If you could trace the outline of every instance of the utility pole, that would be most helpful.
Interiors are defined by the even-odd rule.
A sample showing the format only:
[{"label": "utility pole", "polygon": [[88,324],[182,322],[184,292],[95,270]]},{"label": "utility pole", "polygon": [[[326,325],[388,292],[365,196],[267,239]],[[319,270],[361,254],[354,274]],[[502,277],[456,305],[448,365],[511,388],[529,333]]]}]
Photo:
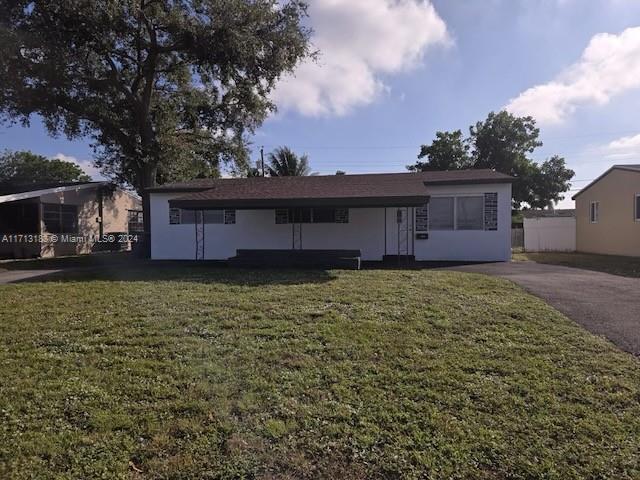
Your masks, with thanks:
[{"label": "utility pole", "polygon": [[264,158],[264,147],[262,146],[260,150],[261,158],[261,166],[262,176],[265,177],[265,173]]}]

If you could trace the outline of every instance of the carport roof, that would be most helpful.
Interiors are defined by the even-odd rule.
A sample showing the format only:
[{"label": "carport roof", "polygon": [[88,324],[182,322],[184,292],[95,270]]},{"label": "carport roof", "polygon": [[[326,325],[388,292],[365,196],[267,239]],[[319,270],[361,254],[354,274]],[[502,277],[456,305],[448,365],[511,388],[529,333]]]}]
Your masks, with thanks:
[{"label": "carport roof", "polygon": [[22,200],[30,198],[34,198],[51,193],[63,192],[66,191],[84,189],[106,184],[105,182],[57,182],[53,183],[32,183],[22,184],[0,183],[0,203]]}]

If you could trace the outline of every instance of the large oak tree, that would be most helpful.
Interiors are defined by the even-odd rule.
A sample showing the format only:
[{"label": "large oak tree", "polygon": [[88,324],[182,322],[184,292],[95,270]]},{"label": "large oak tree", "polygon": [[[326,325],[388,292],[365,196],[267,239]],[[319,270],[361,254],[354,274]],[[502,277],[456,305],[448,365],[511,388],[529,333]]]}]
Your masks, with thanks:
[{"label": "large oak tree", "polygon": [[274,108],[268,96],[281,75],[292,70],[300,60],[309,55],[309,32],[303,23],[306,12],[306,3],[296,0],[0,0],[0,116],[3,121],[27,123],[33,114],[40,115],[51,134],[63,134],[71,139],[83,136],[92,137],[98,165],[111,177],[130,184],[140,193],[159,182],[187,176],[215,175],[221,162],[246,160],[246,135],[252,132]]}]

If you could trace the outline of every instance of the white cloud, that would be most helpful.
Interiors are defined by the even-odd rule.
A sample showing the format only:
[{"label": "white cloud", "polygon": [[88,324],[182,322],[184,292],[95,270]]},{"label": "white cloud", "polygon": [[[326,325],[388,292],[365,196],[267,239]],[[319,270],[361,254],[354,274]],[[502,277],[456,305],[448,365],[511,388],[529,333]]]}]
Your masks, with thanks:
[{"label": "white cloud", "polygon": [[611,159],[619,159],[621,160],[631,158],[640,158],[640,134],[637,135],[622,137],[611,142],[604,147],[605,157]]},{"label": "white cloud", "polygon": [[429,0],[312,0],[309,7],[310,20],[314,31],[312,39],[313,47],[319,50],[320,56],[316,62],[306,60],[296,70],[294,75],[283,79],[275,90],[273,98],[282,110],[292,109],[309,116],[330,115],[344,115],[356,107],[370,103],[383,92],[389,90],[379,75],[398,73],[419,65],[427,48],[433,45],[446,45],[450,43],[445,23],[439,16]]},{"label": "white cloud", "polygon": [[53,158],[74,163],[79,166],[82,170],[94,180],[100,180],[104,178],[98,169],[94,166],[90,160],[80,160],[75,157],[66,155],[62,153],[57,153]]},{"label": "white cloud", "polygon": [[552,124],[563,123],[579,106],[592,104],[603,105],[609,102],[612,98],[629,90],[640,88],[640,27],[634,27],[625,30],[618,35],[603,33],[593,36],[579,61],[572,65],[552,81],[532,87],[510,101],[505,108],[516,115],[531,115],[541,123]]},{"label": "white cloud", "polygon": [[607,146],[613,150],[619,150],[640,149],[640,133],[639,135],[623,137],[619,139],[613,141]]}]

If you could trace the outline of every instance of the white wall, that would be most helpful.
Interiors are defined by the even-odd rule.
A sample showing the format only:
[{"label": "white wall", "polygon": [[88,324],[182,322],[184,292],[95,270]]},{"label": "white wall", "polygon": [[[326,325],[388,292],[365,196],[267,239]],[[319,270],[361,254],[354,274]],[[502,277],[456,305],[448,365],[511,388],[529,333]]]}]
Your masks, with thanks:
[{"label": "white wall", "polygon": [[[511,186],[502,184],[487,185],[428,187],[431,195],[465,195],[498,192],[499,218],[498,231],[432,231],[427,240],[416,240],[410,231],[409,245],[418,260],[508,261],[511,255],[510,242],[511,214]],[[397,254],[397,237],[396,208],[386,208],[386,226],[384,208],[349,208],[349,224],[302,224],[302,249],[360,249],[363,260],[381,260],[385,252],[391,255]],[[206,259],[226,259],[235,255],[237,249],[292,249],[292,224],[275,224],[275,214],[273,210],[236,210],[236,225],[212,224],[205,225],[205,247],[204,255]],[[153,193],[151,197],[151,253],[153,259],[196,259],[195,225],[170,225],[168,199],[184,195],[181,193]]]},{"label": "white wall", "polygon": [[498,231],[486,231],[482,230],[474,231],[430,231],[428,240],[415,240],[415,252],[416,260],[431,261],[509,261],[511,257],[511,184],[489,184],[485,185],[469,185],[428,187],[430,197],[443,196],[484,195],[482,194],[498,192]]},{"label": "white wall", "polygon": [[576,219],[573,217],[544,217],[540,218],[524,218],[524,247],[526,252],[561,251],[576,251]]}]

